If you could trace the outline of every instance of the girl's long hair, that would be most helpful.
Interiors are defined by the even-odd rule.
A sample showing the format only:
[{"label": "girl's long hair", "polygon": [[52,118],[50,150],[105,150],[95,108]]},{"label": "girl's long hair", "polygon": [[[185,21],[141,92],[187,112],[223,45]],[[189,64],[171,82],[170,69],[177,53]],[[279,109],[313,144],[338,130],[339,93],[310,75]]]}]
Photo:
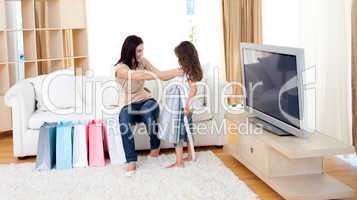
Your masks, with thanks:
[{"label": "girl's long hair", "polygon": [[190,81],[196,82],[201,81],[203,78],[203,73],[198,54],[196,49],[192,43],[188,41],[183,41],[174,50],[177,57],[178,57],[178,61],[182,68],[184,72],[187,76]]}]

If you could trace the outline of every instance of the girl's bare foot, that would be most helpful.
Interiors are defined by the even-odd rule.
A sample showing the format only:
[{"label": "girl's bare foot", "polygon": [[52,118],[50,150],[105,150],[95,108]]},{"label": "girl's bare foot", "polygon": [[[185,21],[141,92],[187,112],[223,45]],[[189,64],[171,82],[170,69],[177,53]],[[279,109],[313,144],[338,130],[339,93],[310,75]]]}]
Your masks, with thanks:
[{"label": "girl's bare foot", "polygon": [[150,157],[155,158],[159,157],[160,153],[160,149],[154,149],[156,150],[151,150],[150,154],[149,155]]},{"label": "girl's bare foot", "polygon": [[184,163],[180,163],[176,162],[166,167],[167,168],[177,168],[175,167],[180,168],[184,168]]}]

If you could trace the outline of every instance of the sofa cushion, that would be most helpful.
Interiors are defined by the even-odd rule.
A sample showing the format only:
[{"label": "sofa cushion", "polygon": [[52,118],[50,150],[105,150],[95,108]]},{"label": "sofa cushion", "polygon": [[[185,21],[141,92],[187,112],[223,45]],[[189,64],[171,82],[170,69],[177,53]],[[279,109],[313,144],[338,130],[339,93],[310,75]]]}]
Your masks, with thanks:
[{"label": "sofa cushion", "polygon": [[197,108],[198,107],[203,106],[207,106],[207,88],[207,83],[206,79],[203,79],[202,81],[198,83],[197,88],[197,92],[195,98],[196,100],[193,106]]},{"label": "sofa cushion", "polygon": [[73,70],[61,70],[54,72],[47,75],[39,76],[34,78],[28,79],[33,86],[35,90],[35,94],[37,103],[37,109],[42,111],[66,109],[70,108],[81,107],[83,103],[76,93],[76,87],[75,89],[76,80]]},{"label": "sofa cushion", "polygon": [[107,77],[98,77],[94,80],[101,83],[100,86],[96,92],[96,95],[100,97],[101,98],[97,101],[102,105],[106,107],[113,106],[124,106],[124,95],[125,95],[122,89],[119,85],[115,78]]},{"label": "sofa cushion", "polygon": [[192,121],[193,123],[204,122],[208,121],[213,119],[213,116],[209,109],[206,109],[208,108],[204,106],[197,110],[194,110],[192,117]]},{"label": "sofa cushion", "polygon": [[119,106],[123,106],[124,102],[124,97],[123,99],[124,94],[122,89],[114,78],[107,76],[98,77],[82,76],[78,76],[76,82],[76,88],[77,92],[81,98],[85,103],[86,108],[97,109],[97,110],[104,107]]},{"label": "sofa cushion", "polygon": [[33,86],[35,93],[35,97],[36,103],[37,101],[36,108],[39,110],[48,110],[44,104],[44,102],[42,96],[42,88],[43,82],[46,76],[47,75],[42,75],[40,76],[36,76],[38,77],[28,79],[28,80]]}]

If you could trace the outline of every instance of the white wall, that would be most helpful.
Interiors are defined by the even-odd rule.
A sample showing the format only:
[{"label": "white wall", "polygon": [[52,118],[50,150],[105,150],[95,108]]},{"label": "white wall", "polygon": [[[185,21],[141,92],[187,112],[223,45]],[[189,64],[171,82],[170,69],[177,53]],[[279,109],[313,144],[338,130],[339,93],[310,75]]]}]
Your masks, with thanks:
[{"label": "white wall", "polygon": [[[186,15],[186,0],[157,0],[153,1],[143,0],[110,0],[103,2],[95,0],[87,0],[87,8],[90,62],[91,67],[97,75],[109,75],[113,66],[120,56],[121,47],[124,40],[128,35],[135,34],[143,38],[145,48],[144,52],[146,57],[159,69],[165,69],[178,67],[177,59],[174,53],[174,48],[182,41],[188,39],[188,19]],[[197,48],[202,64],[209,62],[214,65],[222,65],[223,55],[221,5],[219,0],[196,0],[196,11],[194,23],[199,25],[197,30],[198,32]]]},{"label": "white wall", "polygon": [[299,39],[301,34],[300,22],[301,20],[299,14],[300,9],[302,0],[263,0],[263,9],[262,13],[263,17],[263,43],[268,44],[286,46],[297,47],[301,44]]},{"label": "white wall", "polygon": [[186,35],[186,28],[179,28],[184,26],[185,19],[177,16],[181,16],[185,15],[185,5],[178,1],[156,0],[155,2],[144,0],[115,0],[107,1],[87,0],[87,7],[89,43],[90,65],[97,75],[109,75],[112,68],[115,63],[120,57],[121,47],[124,40],[128,35],[136,34],[144,39],[145,55],[152,63],[160,68],[165,68],[176,67],[172,64],[177,63],[173,49]]}]

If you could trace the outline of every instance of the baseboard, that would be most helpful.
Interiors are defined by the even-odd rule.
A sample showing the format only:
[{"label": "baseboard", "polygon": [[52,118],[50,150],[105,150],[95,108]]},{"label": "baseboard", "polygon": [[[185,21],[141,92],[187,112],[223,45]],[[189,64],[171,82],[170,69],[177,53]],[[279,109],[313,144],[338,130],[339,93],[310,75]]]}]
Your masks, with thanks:
[{"label": "baseboard", "polygon": [[8,131],[0,132],[0,139],[6,138],[7,137],[12,136],[12,130]]}]

